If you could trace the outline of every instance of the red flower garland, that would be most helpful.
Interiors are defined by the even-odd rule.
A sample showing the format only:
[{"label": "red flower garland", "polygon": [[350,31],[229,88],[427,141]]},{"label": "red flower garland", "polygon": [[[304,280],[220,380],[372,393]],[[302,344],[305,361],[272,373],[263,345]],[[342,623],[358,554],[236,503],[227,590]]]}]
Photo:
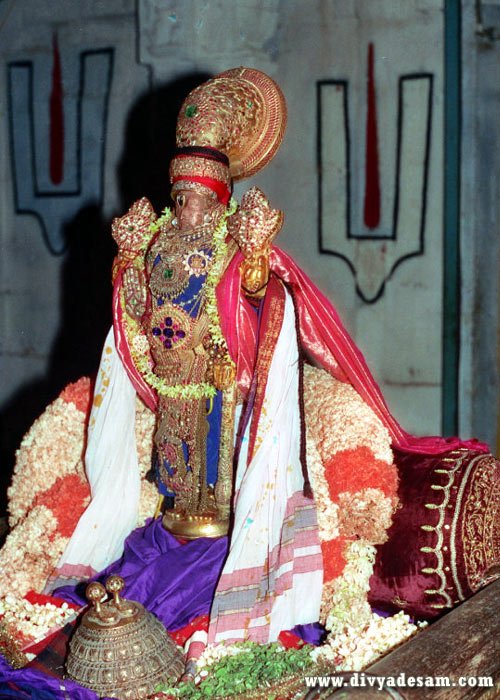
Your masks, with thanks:
[{"label": "red flower garland", "polygon": [[360,446],[355,449],[339,451],[325,461],[325,476],[328,483],[331,501],[337,502],[340,494],[346,492],[357,493],[366,488],[380,489],[385,495],[395,501],[397,497],[398,479],[396,467],[376,458],[371,450],[365,446]]},{"label": "red flower garland", "polygon": [[73,473],[57,479],[50,488],[37,494],[33,502],[33,506],[42,505],[47,507],[58,521],[58,529],[51,535],[52,540],[57,535],[68,537],[72,535],[78,521],[90,499],[90,488],[88,483],[80,478],[78,474]]},{"label": "red flower garland", "polygon": [[323,579],[325,583],[333,580],[342,575],[347,561],[344,555],[347,543],[351,540],[341,535],[334,539],[326,541],[321,541],[321,547],[323,559],[323,566],[324,572]]},{"label": "red flower garland", "polygon": [[87,377],[82,377],[77,382],[68,384],[59,395],[60,398],[67,403],[71,403],[80,411],[86,414],[87,419],[90,412],[92,396],[93,395],[94,383]]}]

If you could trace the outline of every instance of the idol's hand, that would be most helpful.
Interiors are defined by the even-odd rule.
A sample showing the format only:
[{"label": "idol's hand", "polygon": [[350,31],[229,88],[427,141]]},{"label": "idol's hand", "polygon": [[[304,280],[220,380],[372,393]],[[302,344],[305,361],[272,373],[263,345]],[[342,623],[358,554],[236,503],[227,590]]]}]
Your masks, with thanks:
[{"label": "idol's hand", "polygon": [[261,190],[253,186],[242,198],[240,206],[235,213],[228,217],[227,222],[228,232],[237,242],[244,257],[248,258],[253,254],[257,254],[270,247],[273,240],[280,230],[283,224],[283,211],[272,209],[267,198]]},{"label": "idol's hand", "polygon": [[241,285],[245,293],[250,296],[260,298],[265,294],[266,286],[268,282],[270,269],[269,262],[269,257],[270,249],[266,248],[245,258],[240,267],[241,281]]},{"label": "idol's hand", "polygon": [[217,390],[224,390],[230,387],[234,380],[236,373],[234,365],[232,362],[225,360],[214,361],[213,371],[214,383]]},{"label": "idol's hand", "polygon": [[228,230],[230,234],[238,244],[244,259],[240,266],[241,282],[243,290],[247,295],[258,298],[264,295],[269,276],[269,258],[272,241],[282,227],[283,221],[283,213],[279,210],[271,208],[268,200],[262,191],[253,186],[243,197],[239,209],[227,219]]},{"label": "idol's hand", "polygon": [[134,319],[139,320],[142,318],[146,310],[147,291],[144,274],[139,270],[133,267],[128,267],[123,274],[123,281],[125,296],[125,307],[128,314]]}]

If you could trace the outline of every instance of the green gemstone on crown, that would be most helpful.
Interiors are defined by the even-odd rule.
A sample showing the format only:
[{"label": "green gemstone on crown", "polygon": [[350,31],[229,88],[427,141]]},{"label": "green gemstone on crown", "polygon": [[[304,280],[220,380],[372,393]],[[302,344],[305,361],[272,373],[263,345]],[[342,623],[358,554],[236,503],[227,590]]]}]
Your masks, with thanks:
[{"label": "green gemstone on crown", "polygon": [[185,113],[186,117],[190,118],[194,116],[196,114],[197,110],[197,106],[195,105],[188,105],[186,108]]}]

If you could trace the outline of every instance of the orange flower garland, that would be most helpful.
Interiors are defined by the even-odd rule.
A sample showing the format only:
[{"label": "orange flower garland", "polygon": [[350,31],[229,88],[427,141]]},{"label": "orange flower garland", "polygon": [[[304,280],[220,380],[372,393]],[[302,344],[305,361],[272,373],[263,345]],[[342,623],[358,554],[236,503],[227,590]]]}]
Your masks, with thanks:
[{"label": "orange flower garland", "polygon": [[373,453],[367,446],[364,445],[350,450],[341,450],[324,461],[325,475],[328,483],[330,499],[336,501],[341,493],[353,490],[354,485],[357,492],[368,488],[380,489],[384,494],[392,499],[396,499],[398,484],[398,476],[395,468],[389,468],[388,462],[376,458]]},{"label": "orange flower garland", "polygon": [[44,412],[33,424],[23,439],[17,452],[13,478],[7,493],[8,497],[9,525],[12,530],[27,514],[37,493],[51,487],[57,479],[68,474],[78,474],[82,480],[86,480],[83,462],[83,455],[91,396],[91,381],[87,378],[81,378],[78,382],[69,385],[55,401],[50,404]]},{"label": "orange flower garland", "polygon": [[339,535],[336,539],[322,541],[321,546],[323,557],[324,577],[324,581],[330,581],[342,575],[347,561],[345,555],[346,545],[349,540],[344,536]]},{"label": "orange flower garland", "polygon": [[19,599],[30,590],[41,592],[53,567],[62,554],[77,521],[90,499],[90,492],[83,467],[83,455],[92,389],[90,378],[81,378],[78,382],[68,385],[58,397],[35,422],[25,436],[17,453],[13,479],[8,492],[9,523],[11,530],[0,553],[0,567],[3,573],[0,583],[0,601],[11,595]]},{"label": "orange flower garland", "polygon": [[93,383],[88,377],[82,377],[76,382],[68,384],[62,391],[59,396],[64,402],[73,404],[77,410],[83,413],[88,417],[90,410],[90,403],[93,392]]}]

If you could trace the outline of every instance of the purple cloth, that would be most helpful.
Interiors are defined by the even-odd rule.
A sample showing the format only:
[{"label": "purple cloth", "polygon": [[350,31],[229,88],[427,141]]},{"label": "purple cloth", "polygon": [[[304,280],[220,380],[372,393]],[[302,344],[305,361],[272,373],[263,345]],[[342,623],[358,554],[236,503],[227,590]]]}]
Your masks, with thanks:
[{"label": "purple cloth", "polygon": [[[160,619],[168,630],[175,631],[182,628],[199,615],[209,613],[216,586],[227,552],[227,538],[200,538],[182,544],[161,526],[161,517],[130,533],[126,541],[122,557],[92,579],[104,582],[111,574],[119,574],[125,580],[124,597],[140,602]],[[53,594],[78,605],[86,605],[85,590],[88,581],[74,586],[58,588]]]},{"label": "purple cloth", "polygon": [[[94,578],[103,582],[112,574],[118,574],[125,579],[124,596],[141,603],[161,620],[168,630],[175,631],[182,628],[198,616],[209,613],[216,586],[227,552],[228,541],[226,537],[217,539],[201,538],[182,544],[162,527],[160,518],[149,522],[142,528],[133,531],[126,541],[123,556]],[[325,635],[324,629],[318,622],[305,625],[299,625],[291,630],[309,644],[319,645]],[[86,605],[85,590],[87,581],[77,585],[58,588],[53,594],[79,605]]]},{"label": "purple cloth", "polygon": [[98,696],[92,691],[81,686],[75,682],[54,677],[37,670],[25,669],[13,670],[0,654],[0,698],[21,700],[25,698],[31,700],[69,700],[99,700]]},{"label": "purple cloth", "polygon": [[327,634],[323,625],[318,622],[311,623],[296,626],[290,631],[302,639],[305,643],[318,646],[325,641]]}]

